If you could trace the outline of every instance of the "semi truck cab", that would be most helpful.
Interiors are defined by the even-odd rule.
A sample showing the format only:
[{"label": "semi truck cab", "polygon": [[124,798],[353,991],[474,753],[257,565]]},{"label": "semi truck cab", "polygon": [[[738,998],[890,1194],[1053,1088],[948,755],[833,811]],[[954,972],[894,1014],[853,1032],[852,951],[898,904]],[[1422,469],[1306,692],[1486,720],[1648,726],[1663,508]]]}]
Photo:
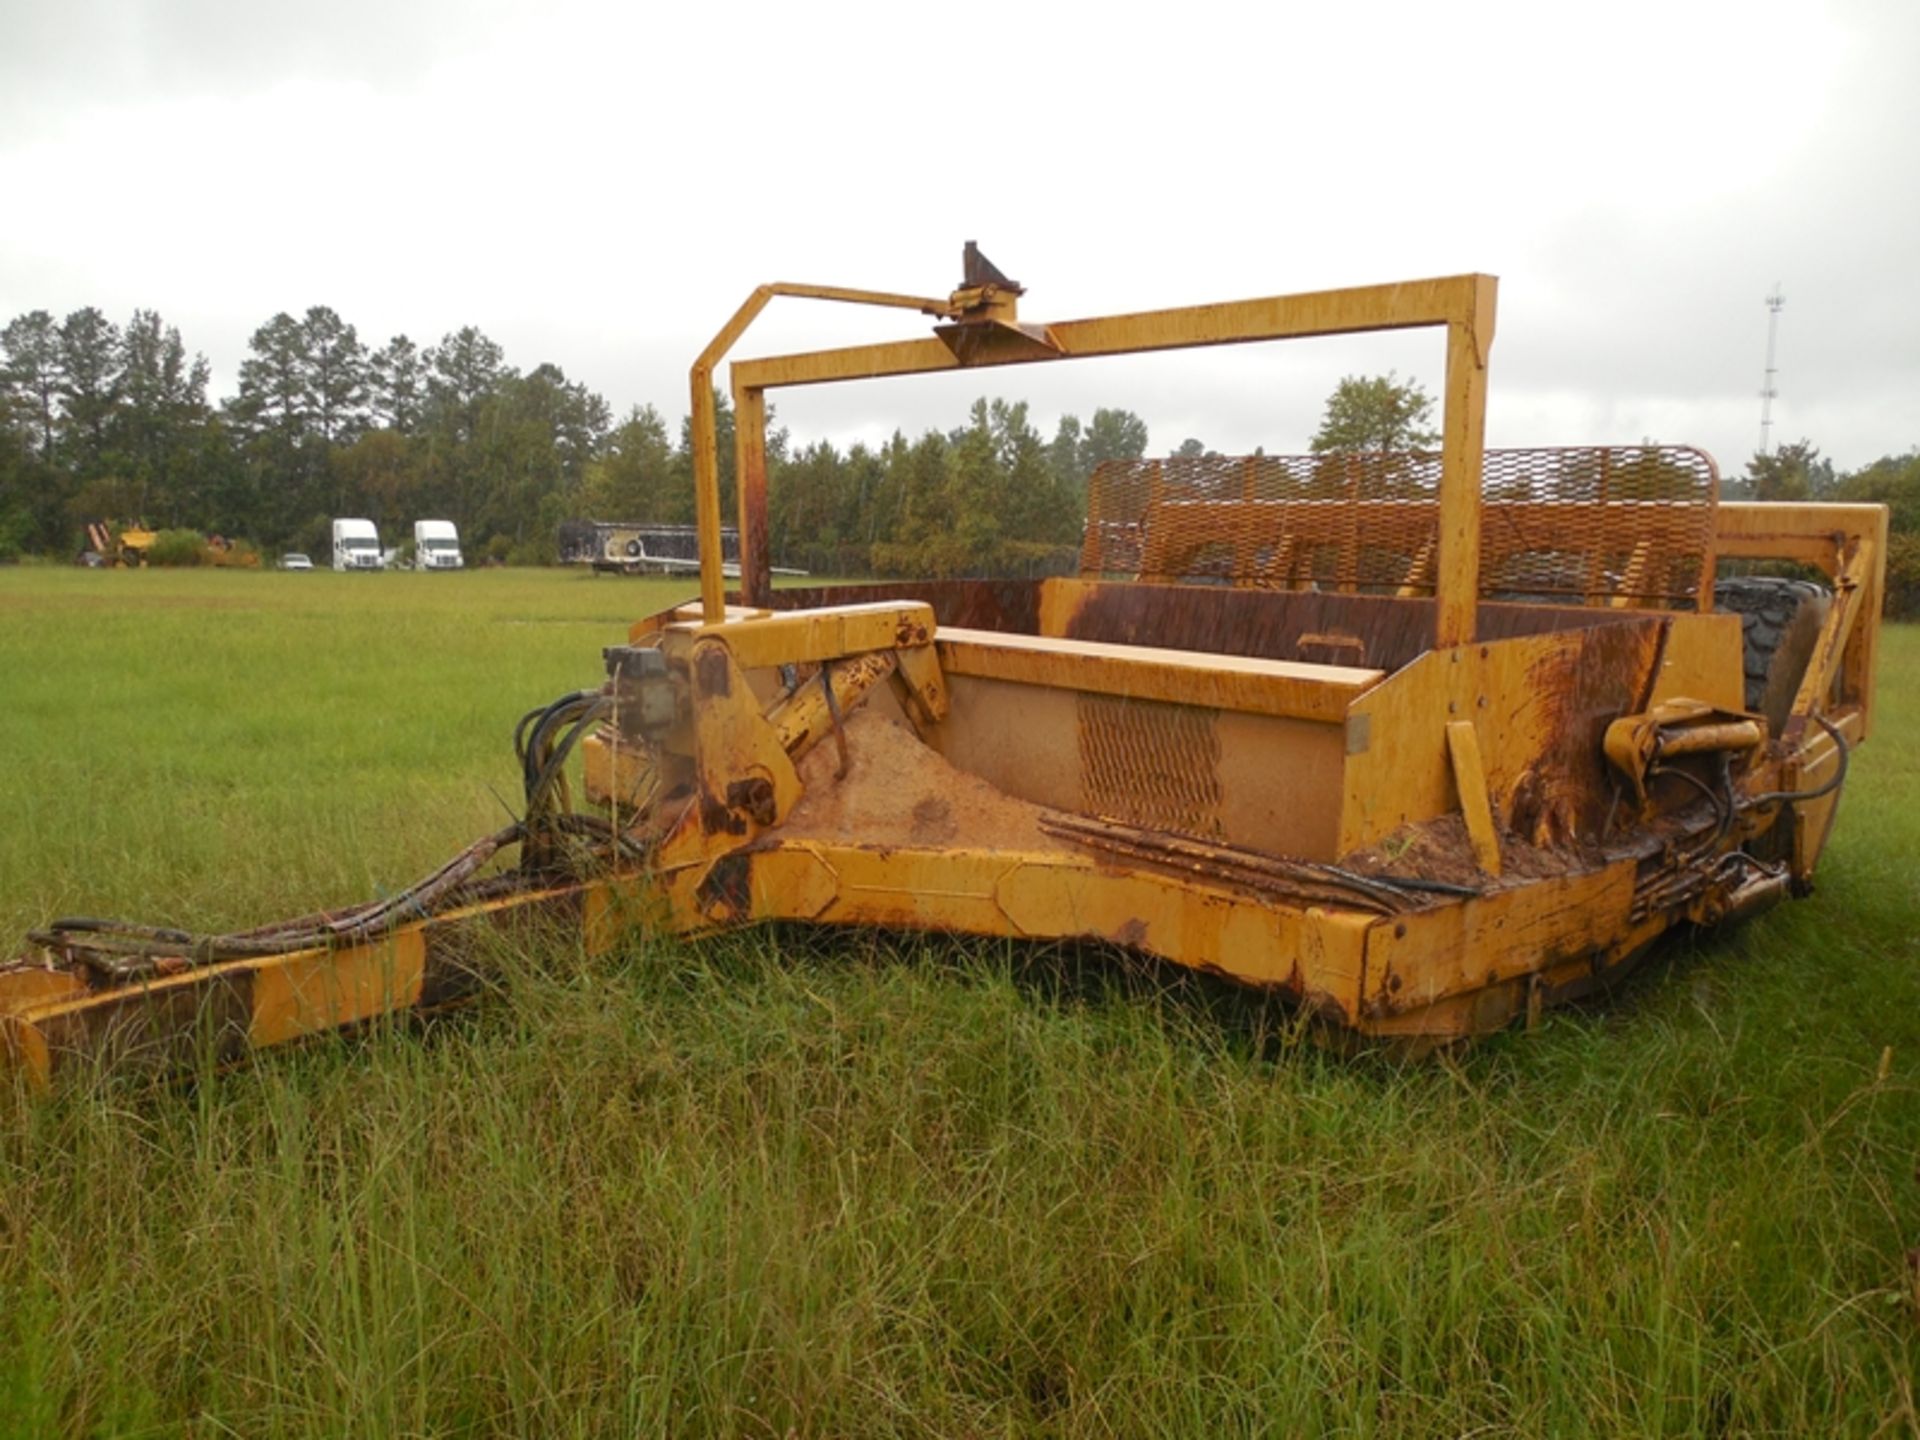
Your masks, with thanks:
[{"label": "semi truck cab", "polygon": [[332,568],[337,571],[380,570],[383,566],[378,530],[370,520],[359,518],[336,518],[332,523]]},{"label": "semi truck cab", "polygon": [[415,566],[421,570],[456,570],[464,567],[456,526],[448,520],[430,519],[416,521],[414,526]]}]

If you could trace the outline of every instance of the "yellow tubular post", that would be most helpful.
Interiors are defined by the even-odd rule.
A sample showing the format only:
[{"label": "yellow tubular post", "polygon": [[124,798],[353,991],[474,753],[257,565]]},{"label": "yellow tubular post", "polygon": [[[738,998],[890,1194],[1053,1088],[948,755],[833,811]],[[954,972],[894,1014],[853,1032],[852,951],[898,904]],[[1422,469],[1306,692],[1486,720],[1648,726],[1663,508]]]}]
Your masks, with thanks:
[{"label": "yellow tubular post", "polygon": [[[697,514],[703,620],[712,625],[725,620],[725,583],[713,384],[714,369],[774,296],[785,296],[910,309],[941,316],[954,314],[954,306],[948,301],[890,293],[824,286],[778,283],[758,286],[698,357],[690,372],[692,442]],[[749,564],[743,550],[743,574],[749,573]],[[751,538],[742,532],[743,545]]]},{"label": "yellow tubular post", "polygon": [[1439,510],[1435,648],[1473,643],[1475,636],[1479,583],[1481,508],[1481,474],[1488,354],[1495,323],[1495,283],[1490,277],[1473,276],[1470,315],[1448,323]]}]

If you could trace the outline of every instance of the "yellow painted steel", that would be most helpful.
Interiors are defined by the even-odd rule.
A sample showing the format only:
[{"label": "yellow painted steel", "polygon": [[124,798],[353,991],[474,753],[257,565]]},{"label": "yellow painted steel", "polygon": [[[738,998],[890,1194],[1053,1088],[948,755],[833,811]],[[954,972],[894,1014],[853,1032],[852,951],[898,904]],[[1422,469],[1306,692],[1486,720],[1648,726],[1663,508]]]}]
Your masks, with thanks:
[{"label": "yellow painted steel", "polygon": [[1449,721],[1446,728],[1448,748],[1459,802],[1477,863],[1490,876],[1498,877],[1502,871],[1502,860],[1475,729],[1471,720]]},{"label": "yellow painted steel", "polygon": [[[1686,611],[1597,608],[1526,624],[1479,607],[1482,429],[1496,290],[1491,277],[1465,276],[1031,327],[1017,320],[1018,287],[971,283],[944,300],[824,287],[763,285],[718,333],[692,369],[701,600],[637,622],[628,633],[640,656],[641,720],[618,709],[581,744],[587,794],[647,858],[524,888],[334,949],[196,965],[183,956],[131,981],[58,954],[0,971],[0,1035],[15,1066],[44,1083],[72,1057],[102,1054],[173,1065],[198,1053],[222,1058],[385,1013],[456,1003],[494,935],[546,917],[603,950],[633,931],[690,934],[773,920],[1107,942],[1280,991],[1361,1036],[1427,1042],[1481,1033],[1603,983],[1674,923],[1742,912],[1811,874],[1834,816],[1841,749],[1867,733],[1887,534],[1882,507],[1721,505],[1713,557],[1774,557],[1819,565],[1838,592],[1783,736],[1745,714],[1739,618]],[[1434,595],[1286,593],[1062,580],[1033,586],[1031,633],[938,622],[936,602],[875,591],[875,601],[778,610],[766,588],[764,392],[779,385],[1424,325],[1445,329],[1447,364],[1437,543],[1415,566]],[[712,369],[776,295],[918,309],[946,323],[935,338],[737,363],[743,604],[728,605],[722,584]],[[1264,617],[1261,635],[1172,626],[1173,644],[1133,644],[1131,626],[1232,615]],[[1734,805],[1689,809],[1723,775]],[[1693,790],[1661,772],[1692,765]]]},{"label": "yellow painted steel", "polygon": [[[1082,576],[1119,572],[1161,584],[1179,584],[1224,569],[1234,587],[1256,589],[1394,589],[1404,597],[1432,594],[1440,514],[1412,471],[1425,457],[1370,455],[1264,455],[1111,461],[1091,474],[1081,560]],[[1713,495],[1659,500],[1562,495],[1608,484],[1612,447],[1484,451],[1481,483],[1501,486],[1480,508],[1480,592],[1559,588],[1566,603],[1606,603],[1615,609],[1662,609],[1683,598],[1671,565],[1692,542],[1693,581],[1683,590],[1698,609],[1713,609]],[[1713,485],[1711,461],[1688,446],[1652,452],[1695,460]],[[1242,472],[1236,495],[1221,494],[1221,468],[1233,462]],[[1523,566],[1544,561],[1552,568],[1529,581]],[[1608,558],[1624,551],[1627,560],[1615,573],[1607,570]],[[1569,563],[1579,567],[1576,587],[1562,577]]]},{"label": "yellow painted steel", "polygon": [[1190,704],[1333,723],[1343,721],[1351,702],[1385,677],[1381,670],[1274,660],[944,627],[939,633],[937,648],[946,673],[1174,703]]},{"label": "yellow painted steel", "polygon": [[[1818,651],[1822,685],[1838,679],[1837,705],[1858,705],[1862,719],[1862,737],[1870,733],[1880,616],[1884,605],[1889,511],[1879,504],[1723,502],[1716,511],[1715,553],[1726,558],[1789,560],[1814,567],[1828,576],[1842,602],[1831,608]],[[1793,705],[1795,715],[1815,714],[1818,697],[1803,686]]]},{"label": "yellow painted steel", "polygon": [[138,521],[121,527],[110,521],[90,522],[86,527],[88,542],[95,552],[108,564],[115,568],[139,568],[148,565],[148,553],[158,538],[156,533]]},{"label": "yellow painted steel", "polygon": [[1630,785],[1635,802],[1644,806],[1648,799],[1647,785],[1654,766],[1663,761],[1689,755],[1742,754],[1756,750],[1766,739],[1766,723],[1761,717],[1738,715],[1692,699],[1674,698],[1662,700],[1644,712],[1615,719],[1606,727],[1602,746],[1609,762]]},{"label": "yellow painted steel", "polygon": [[930,644],[934,633],[933,607],[922,602],[881,601],[876,603],[781,613],[761,612],[743,616],[737,612],[719,622],[676,622],[663,627],[664,644],[671,650],[710,638],[724,641],[737,664],[747,670],[787,664],[808,664],[868,652]]},{"label": "yellow painted steel", "polygon": [[[1037,362],[1375,331],[1440,327],[1446,334],[1446,381],[1443,397],[1435,644],[1461,644],[1473,637],[1478,586],[1480,458],[1483,446],[1487,364],[1495,329],[1497,282],[1491,275],[1468,275],[1206,305],[1045,326],[1045,343],[983,347],[974,351],[942,338],[736,362],[732,374],[740,475],[742,597],[750,604],[768,604],[767,559],[747,549],[765,543],[764,436],[745,433],[764,429],[764,392],[775,387],[926,373],[965,367]],[[711,622],[725,613],[718,538],[719,502],[711,390],[712,368],[774,294],[800,293],[925,309],[939,302],[764,285],[752,295],[694,365],[692,423],[701,526],[715,537],[703,550],[703,606]],[[995,295],[992,305],[969,308],[973,295],[958,290],[944,308],[966,324],[1014,323],[1012,295]]]},{"label": "yellow painted steel", "polygon": [[[781,296],[908,309],[943,316],[955,313],[953,302],[891,293],[825,286],[778,283],[758,286],[698,357],[690,373],[690,410],[697,517],[700,532],[701,596],[704,618],[711,624],[725,618],[725,603],[715,415],[712,384],[713,370],[771,300]],[[746,418],[752,430],[741,443],[755,473],[764,476],[764,408],[757,394],[749,398],[735,395],[749,407]],[[742,577],[761,573],[761,561],[749,558],[749,544],[764,550],[765,528],[742,511]]]},{"label": "yellow painted steel", "polygon": [[[124,1068],[166,1071],[190,1065],[198,1053],[222,1060],[409,1008],[433,1008],[434,997],[424,991],[430,946],[464,948],[457,943],[495,925],[519,923],[547,908],[576,902],[582,886],[524,890],[507,898],[462,907],[403,927],[374,942],[184,968],[117,985],[90,981],[80,971],[0,970],[0,1053],[32,1082],[45,1085],[66,1061],[107,1059]],[[36,985],[36,975],[64,974],[66,986]]]}]

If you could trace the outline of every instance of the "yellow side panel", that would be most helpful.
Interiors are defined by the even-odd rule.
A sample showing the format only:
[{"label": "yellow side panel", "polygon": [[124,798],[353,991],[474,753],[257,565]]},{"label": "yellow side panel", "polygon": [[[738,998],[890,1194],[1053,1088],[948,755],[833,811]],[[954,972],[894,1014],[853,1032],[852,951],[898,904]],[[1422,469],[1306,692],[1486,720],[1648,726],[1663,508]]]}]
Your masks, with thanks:
[{"label": "yellow side panel", "polygon": [[1468,721],[1474,729],[1496,821],[1532,841],[1558,844],[1571,832],[1589,836],[1598,826],[1608,796],[1601,740],[1607,721],[1638,709],[1657,659],[1661,626],[1656,616],[1428,652],[1355,701],[1346,730],[1346,784],[1338,853],[1368,847],[1402,826],[1450,814],[1458,807],[1446,738],[1448,722]]},{"label": "yellow side panel", "polygon": [[690,867],[673,875],[667,887],[678,928],[700,929],[776,918],[1036,939],[1096,938],[1253,983],[1285,987],[1320,1005],[1334,1005],[1350,1017],[1359,1003],[1369,916],[1318,909],[1303,910],[1196,884],[1192,878],[1110,870],[1075,854],[854,847],[803,842],[725,855],[704,871]]},{"label": "yellow side panel", "polygon": [[388,941],[329,952],[307,952],[292,962],[257,966],[253,975],[253,1011],[248,1039],[254,1047],[283,1043],[305,1034],[351,1024],[416,1003],[420,997],[426,942],[420,928],[397,932]]},{"label": "yellow side panel", "polygon": [[1745,713],[1741,617],[1731,614],[1676,614],[1670,617],[1670,627],[1661,655],[1661,662],[1645,709],[1673,698],[1695,699],[1721,710]]},{"label": "yellow side panel", "polygon": [[1375,922],[1368,937],[1365,1006],[1370,1013],[1409,1010],[1538,970],[1545,965],[1614,946],[1627,933],[1636,864],[1624,861],[1586,875],[1529,881],[1475,900]]}]

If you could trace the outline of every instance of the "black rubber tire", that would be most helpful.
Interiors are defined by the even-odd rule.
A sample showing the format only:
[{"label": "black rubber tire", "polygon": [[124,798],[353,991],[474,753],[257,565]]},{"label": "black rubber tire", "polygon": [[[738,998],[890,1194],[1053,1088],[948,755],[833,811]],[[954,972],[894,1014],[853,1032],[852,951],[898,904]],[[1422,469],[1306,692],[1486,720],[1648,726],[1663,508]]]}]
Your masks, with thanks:
[{"label": "black rubber tire", "polygon": [[1746,709],[1766,716],[1770,734],[1777,736],[1782,730],[1828,614],[1832,597],[1828,588],[1810,581],[1764,576],[1743,576],[1718,579],[1715,585],[1715,612],[1740,614],[1743,624]]}]

